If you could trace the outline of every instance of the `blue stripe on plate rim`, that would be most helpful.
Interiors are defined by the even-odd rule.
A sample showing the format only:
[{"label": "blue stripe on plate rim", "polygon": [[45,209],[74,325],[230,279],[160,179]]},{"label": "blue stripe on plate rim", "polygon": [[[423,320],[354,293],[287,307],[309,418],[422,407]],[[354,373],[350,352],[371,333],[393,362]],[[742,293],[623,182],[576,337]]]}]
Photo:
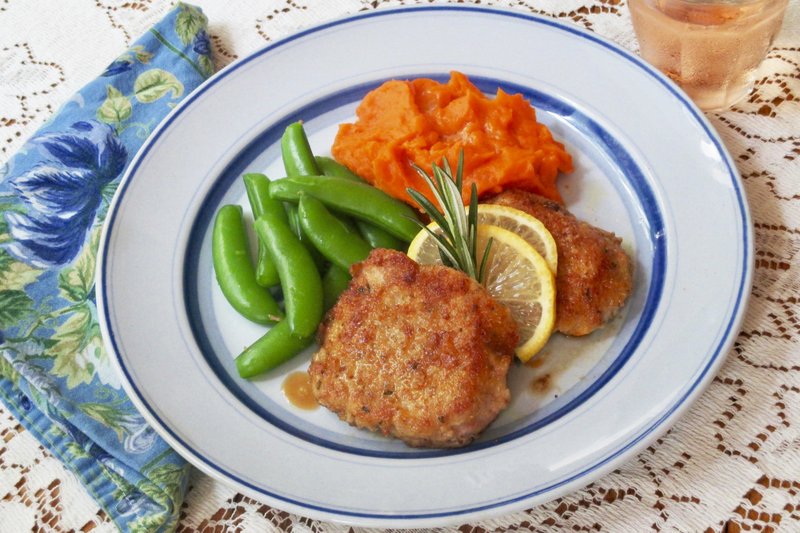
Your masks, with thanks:
[{"label": "blue stripe on plate rim", "polygon": [[[683,396],[656,420],[623,446],[567,478],[556,481],[543,488],[500,501],[443,512],[409,513],[386,513],[354,512],[315,505],[266,490],[232,474],[188,446],[157,414],[144,398],[134,382],[120,354],[114,332],[104,316],[99,317],[104,324],[108,335],[107,343],[112,347],[111,354],[126,378],[126,388],[145,409],[160,431],[182,447],[182,451],[211,471],[251,491],[294,506],[331,515],[384,520],[414,520],[453,517],[494,509],[505,508],[553,491],[593,473],[600,473],[610,470],[614,465],[667,429],[665,424],[705,388],[710,374],[723,362],[722,354],[733,344],[733,334],[741,322],[752,278],[752,226],[749,212],[734,164],[718,136],[699,110],[684,93],[658,71],[644,61],[617,45],[585,30],[548,18],[495,8],[452,5],[429,5],[380,10],[338,19],[299,32],[265,47],[235,63],[208,80],[186,98],[163,122],[141,150],[129,169],[119,188],[114,206],[118,206],[138,166],[173,121],[197,98],[234,71],[274,49],[305,36],[328,28],[358,20],[418,11],[460,11],[512,17],[564,31],[603,47],[639,68],[655,79],[681,103],[702,128],[719,153],[727,168],[741,216],[742,247],[741,276],[728,322],[723,331],[718,344],[709,354],[707,362]],[[101,248],[103,252],[100,261],[107,266],[109,246],[118,209],[113,209],[109,214]],[[99,297],[105,298],[108,278],[103,268],[99,273],[101,289]],[[108,310],[108,302],[103,301],[101,307]]]},{"label": "blue stripe on plate rim", "polygon": [[[653,250],[651,280],[641,317],[630,338],[610,366],[580,394],[563,406],[543,418],[495,439],[475,442],[463,448],[438,450],[382,451],[342,444],[311,434],[274,415],[243,389],[232,365],[226,368],[215,353],[200,317],[200,304],[196,291],[201,248],[204,239],[223,196],[257,156],[279,140],[285,127],[300,119],[308,120],[329,111],[358,101],[370,90],[381,84],[385,79],[350,87],[307,105],[276,121],[233,157],[205,197],[189,236],[184,265],[184,299],[193,335],[205,359],[217,377],[238,400],[263,419],[283,431],[315,445],[346,453],[373,457],[399,459],[415,459],[446,456],[467,453],[504,443],[526,435],[564,416],[581,405],[610,380],[633,354],[649,329],[663,293],[667,240],[656,236],[663,235],[663,218],[654,196],[642,172],[622,146],[597,123],[570,105],[552,96],[531,88],[486,77],[470,76],[471,81],[485,92],[493,92],[499,87],[512,94],[521,93],[539,110],[550,111],[568,118],[573,125],[580,124],[580,131],[603,148],[605,155],[615,163],[633,189],[647,219],[647,235]],[[426,77],[444,81],[450,77],[437,73],[404,74],[408,78]]]}]

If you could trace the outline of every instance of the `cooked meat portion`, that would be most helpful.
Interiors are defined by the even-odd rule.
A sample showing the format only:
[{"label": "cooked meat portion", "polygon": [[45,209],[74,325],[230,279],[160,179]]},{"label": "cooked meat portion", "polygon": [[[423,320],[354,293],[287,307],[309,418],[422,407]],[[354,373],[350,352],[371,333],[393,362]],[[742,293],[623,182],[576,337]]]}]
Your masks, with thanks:
[{"label": "cooked meat portion", "polygon": [[556,329],[564,334],[577,336],[589,334],[612,318],[624,304],[632,289],[632,262],[621,246],[621,239],[610,233],[579,220],[557,203],[529,192],[520,190],[508,190],[490,199],[489,203],[504,205],[527,212],[540,220],[551,233],[558,247],[558,271],[556,277]]},{"label": "cooked meat portion", "polygon": [[351,284],[326,317],[319,334],[320,348],[313,357],[309,370],[314,393],[320,403],[352,425],[400,438],[411,446],[458,447],[470,443],[507,405],[510,395],[505,381],[518,339],[517,328],[508,310],[493,299],[483,287],[459,271],[442,266],[420,265],[399,252],[376,248],[365,261],[353,266]]}]

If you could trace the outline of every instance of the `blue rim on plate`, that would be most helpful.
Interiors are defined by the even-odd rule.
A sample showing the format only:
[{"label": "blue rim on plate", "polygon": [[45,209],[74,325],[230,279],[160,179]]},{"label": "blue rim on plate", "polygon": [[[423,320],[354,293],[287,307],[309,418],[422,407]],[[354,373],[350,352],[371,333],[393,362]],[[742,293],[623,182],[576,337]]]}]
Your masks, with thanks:
[{"label": "blue rim on plate", "polygon": [[[553,20],[506,10],[457,6],[424,6],[364,13],[311,28],[267,46],[222,71],[189,96],[162,124],[138,154],[119,189],[102,239],[100,260],[103,266],[108,264],[109,242],[115,227],[117,211],[140,164],[177,117],[207,91],[255,59],[313,33],[350,22],[418,11],[465,11],[512,17],[569,33],[603,47],[634,65],[663,86],[701,127],[724,162],[737,200],[743,238],[741,264],[741,274],[729,319],[705,365],[689,388],[666,412],[624,445],[565,479],[561,479],[543,488],[503,500],[453,511],[425,513],[356,512],[316,505],[265,490],[227,471],[180,438],[146,400],[120,354],[115,332],[105,316],[101,316],[111,354],[125,376],[126,389],[154,422],[157,429],[179,447],[190,459],[256,493],[311,511],[322,511],[326,516],[407,521],[448,517],[452,519],[490,509],[508,509],[514,504],[582,480],[588,483],[587,475],[608,471],[623,458],[666,429],[667,424],[708,382],[710,375],[721,363],[742,318],[752,277],[752,242],[750,217],[737,172],[723,145],[702,114],[681,91],[652,67],[620,47],[590,33]],[[500,441],[505,442],[531,432],[565,414],[605,384],[627,360],[648,327],[662,291],[664,265],[666,261],[666,242],[659,235],[662,223],[661,215],[646,183],[638,178],[636,165],[631,164],[629,179],[640,201],[648,206],[651,243],[654,247],[653,277],[647,298],[646,307],[636,331],[622,355],[593,387],[567,408]],[[213,202],[238,174],[238,169],[266,144],[274,141],[277,128],[293,120],[294,116],[287,116],[257,138],[231,163],[204,202]],[[282,429],[314,444],[349,453],[370,454],[360,449],[355,450],[324,442],[284,425],[254,405],[219,368],[213,368],[216,374],[241,401],[271,423]],[[97,304],[104,310],[111,306],[105,298],[110,280],[102,267],[98,271],[100,290]],[[468,453],[500,443],[487,442],[456,452],[420,452],[411,457],[435,457],[443,454]],[[512,87],[535,101],[548,102],[547,96],[525,87]],[[365,91],[366,87],[356,87],[330,98],[354,98]],[[204,231],[209,222],[208,212],[194,223],[193,232]],[[587,123],[591,127],[596,127],[597,135],[613,142],[613,136],[603,133],[599,124]],[[209,345],[202,332],[193,327],[200,347]],[[479,85],[495,87],[504,83],[497,80],[481,79]],[[186,302],[190,316],[198,303],[188,294]],[[194,281],[191,273],[184,272],[187,287]],[[189,255],[199,253],[197,247],[189,247]],[[377,457],[398,458],[391,454],[376,454]],[[206,356],[209,364],[214,367],[213,357]],[[628,156],[624,152],[616,154],[623,160]],[[322,110],[330,101],[319,102]]]}]

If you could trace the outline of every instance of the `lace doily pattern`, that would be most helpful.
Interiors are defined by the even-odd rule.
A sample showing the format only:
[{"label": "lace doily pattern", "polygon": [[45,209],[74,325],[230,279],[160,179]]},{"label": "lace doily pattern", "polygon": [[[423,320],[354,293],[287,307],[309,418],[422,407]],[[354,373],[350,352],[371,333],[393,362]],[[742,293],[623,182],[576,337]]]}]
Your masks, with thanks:
[{"label": "lace doily pattern", "polygon": [[[790,0],[784,26],[759,73],[754,93],[728,112],[707,115],[734,158],[744,181],[754,221],[756,255],[752,295],[744,323],[728,359],[705,393],[670,431],[624,466],[583,489],[538,507],[480,523],[442,529],[467,533],[495,531],[615,531],[767,532],[800,530],[800,257],[800,1]],[[169,10],[170,2],[158,0],[107,0],[49,3],[47,10],[24,0],[0,0],[0,167],[47,118],[78,89],[101,72],[108,62]],[[0,407],[0,531],[115,531],[113,525],[72,474]],[[243,0],[220,2],[195,0],[210,18],[211,43],[217,66],[223,66],[262,45],[317,22],[360,11],[421,2],[354,0],[319,2],[312,0]],[[303,518],[262,504],[196,471],[180,515],[179,532],[275,531],[346,532],[352,528]],[[635,51],[637,46],[625,3],[619,0],[503,0],[477,3],[495,5],[567,19]],[[76,39],[75,35],[92,33],[92,39]]]}]

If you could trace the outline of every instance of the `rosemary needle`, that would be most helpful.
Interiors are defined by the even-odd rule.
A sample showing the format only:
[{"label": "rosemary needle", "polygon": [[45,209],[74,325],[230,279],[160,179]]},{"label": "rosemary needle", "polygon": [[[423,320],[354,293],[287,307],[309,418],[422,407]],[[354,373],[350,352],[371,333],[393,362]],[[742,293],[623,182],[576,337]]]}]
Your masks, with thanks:
[{"label": "rosemary needle", "polygon": [[432,164],[432,178],[426,171],[414,164],[411,165],[424,180],[431,190],[439,208],[421,193],[411,188],[406,189],[409,195],[440,228],[441,233],[433,231],[420,222],[416,222],[433,237],[438,247],[443,264],[462,271],[482,284],[492,242],[490,238],[478,261],[477,239],[478,213],[478,195],[476,186],[473,182],[470,192],[469,208],[465,207],[462,194],[463,184],[463,170],[464,154],[460,151],[455,177],[448,161],[444,157],[441,166]]}]

